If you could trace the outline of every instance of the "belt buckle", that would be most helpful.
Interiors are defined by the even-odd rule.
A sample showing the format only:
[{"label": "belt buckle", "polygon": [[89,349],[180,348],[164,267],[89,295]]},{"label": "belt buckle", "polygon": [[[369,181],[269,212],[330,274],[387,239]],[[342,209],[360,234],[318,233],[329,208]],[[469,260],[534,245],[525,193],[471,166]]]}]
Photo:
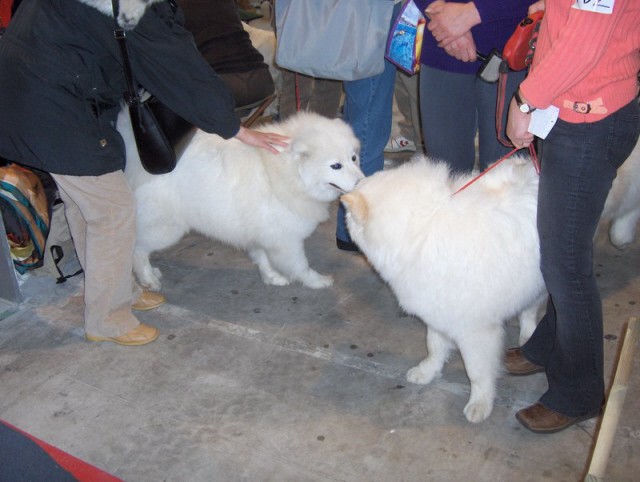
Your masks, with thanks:
[{"label": "belt buckle", "polygon": [[588,114],[591,110],[591,106],[589,103],[585,102],[574,102],[573,107],[573,111],[577,113],[584,114]]}]

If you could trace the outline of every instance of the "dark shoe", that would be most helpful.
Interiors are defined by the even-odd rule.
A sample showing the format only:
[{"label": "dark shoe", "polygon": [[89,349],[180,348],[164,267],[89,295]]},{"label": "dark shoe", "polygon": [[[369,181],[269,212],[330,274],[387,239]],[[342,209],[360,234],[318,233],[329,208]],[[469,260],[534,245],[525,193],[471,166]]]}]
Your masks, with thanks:
[{"label": "dark shoe", "polygon": [[547,434],[556,433],[577,423],[597,416],[601,413],[601,408],[587,414],[581,416],[573,417],[566,416],[546,407],[541,402],[536,403],[517,412],[516,415],[517,420],[527,429],[536,433]]},{"label": "dark shoe", "polygon": [[545,371],[544,367],[535,364],[526,359],[520,348],[511,348],[506,350],[504,358],[504,365],[507,372],[512,375],[517,376],[524,376]]},{"label": "dark shoe", "polygon": [[338,249],[345,251],[356,252],[360,252],[360,250],[357,245],[353,242],[349,241],[344,241],[338,238],[336,238],[336,242]]}]

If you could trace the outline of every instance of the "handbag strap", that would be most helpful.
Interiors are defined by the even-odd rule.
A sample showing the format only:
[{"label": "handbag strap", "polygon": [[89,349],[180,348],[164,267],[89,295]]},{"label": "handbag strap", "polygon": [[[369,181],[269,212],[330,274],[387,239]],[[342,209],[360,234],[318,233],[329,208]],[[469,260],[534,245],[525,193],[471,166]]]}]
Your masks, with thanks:
[{"label": "handbag strap", "polygon": [[[118,23],[117,19],[119,14],[119,0],[112,0],[112,4],[114,23],[114,36],[119,46],[123,63],[123,68],[127,85],[127,90],[123,96],[128,105],[140,102],[140,98],[137,93],[134,82],[132,70],[129,58],[126,40],[126,32]],[[174,13],[178,10],[178,6],[175,0],[167,0]]]},{"label": "handbag strap", "polygon": [[119,0],[112,0],[112,4],[114,20],[114,36],[119,46],[122,59],[125,78],[127,86],[127,90],[124,94],[124,98],[128,106],[141,101],[137,93],[134,84],[132,71],[127,49],[126,38],[126,32],[118,23],[117,18],[119,14]]},{"label": "handbag strap", "polygon": [[499,67],[499,77],[497,89],[496,105],[495,126],[498,141],[505,147],[514,147],[510,140],[504,135],[503,126],[503,118],[505,110],[508,110],[508,106],[511,99],[506,99],[506,95],[507,77],[509,68],[506,60],[503,60]]}]

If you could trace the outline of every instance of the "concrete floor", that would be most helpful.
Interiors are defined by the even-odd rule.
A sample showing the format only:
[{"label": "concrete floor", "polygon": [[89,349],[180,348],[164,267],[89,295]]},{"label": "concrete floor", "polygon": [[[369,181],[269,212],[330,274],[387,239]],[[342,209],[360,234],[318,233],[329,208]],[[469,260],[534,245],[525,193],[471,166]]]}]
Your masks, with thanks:
[{"label": "concrete floor", "polygon": [[[589,420],[555,435],[540,436],[523,429],[514,418],[515,411],[535,401],[546,387],[544,374],[521,378],[504,376],[499,380],[497,401],[490,419],[475,426],[467,422],[462,412],[470,390],[460,357],[454,354],[441,379],[426,387],[405,381],[404,373],[426,355],[423,323],[401,312],[392,293],[362,257],[335,249],[333,220],[321,226],[306,244],[311,266],[336,278],[333,288],[316,291],[299,286],[273,287],[263,285],[256,269],[244,254],[193,233],[172,249],[154,255],[152,261],[163,269],[166,305],[138,317],[160,328],[161,338],[144,348],[85,342],[81,320],[81,276],[57,286],[52,277],[31,275],[21,287],[25,299],[18,311],[0,320],[0,418],[129,482],[144,481],[574,481],[584,478],[597,431],[597,420]],[[625,252],[616,251],[599,235],[596,261],[604,299],[606,372],[612,374],[624,322],[640,313],[640,240]],[[629,388],[606,473],[609,481],[637,481],[640,470],[640,356],[636,351]],[[514,346],[518,327],[512,322],[506,326],[506,343]]]}]

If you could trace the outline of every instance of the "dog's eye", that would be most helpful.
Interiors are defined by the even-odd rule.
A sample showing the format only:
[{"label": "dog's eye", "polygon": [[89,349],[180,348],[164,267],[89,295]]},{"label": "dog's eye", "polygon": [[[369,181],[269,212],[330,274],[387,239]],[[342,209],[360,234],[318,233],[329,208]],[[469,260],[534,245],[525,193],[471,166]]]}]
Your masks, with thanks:
[{"label": "dog's eye", "polygon": [[335,170],[338,170],[342,168],[343,167],[341,163],[336,163],[330,166],[330,167]]},{"label": "dog's eye", "polygon": [[357,162],[357,155],[354,154],[352,157],[352,161],[355,162]]}]

